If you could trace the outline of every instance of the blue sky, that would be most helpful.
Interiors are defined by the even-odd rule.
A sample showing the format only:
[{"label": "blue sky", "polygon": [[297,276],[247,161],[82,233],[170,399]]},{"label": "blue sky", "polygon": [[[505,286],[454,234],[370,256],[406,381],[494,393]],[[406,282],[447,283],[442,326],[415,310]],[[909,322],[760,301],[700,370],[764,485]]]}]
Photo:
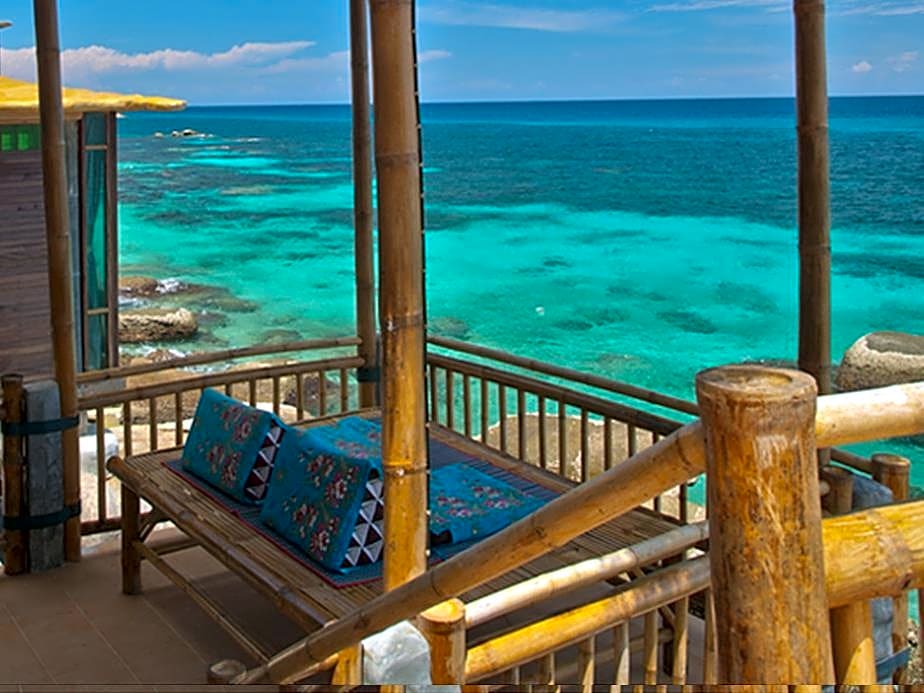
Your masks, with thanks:
[{"label": "blue sky", "polygon": [[[729,96],[781,96],[793,94],[792,14],[788,0],[418,0],[422,97],[428,101]],[[185,98],[193,104],[240,103],[344,102],[348,99],[347,0],[69,0],[61,5],[61,31],[65,79],[74,86],[158,93]],[[834,0],[828,3],[829,88],[832,94],[924,94],[924,0]],[[1,33],[3,74],[29,79],[34,73],[31,0],[5,0],[0,10],[15,25]]]}]

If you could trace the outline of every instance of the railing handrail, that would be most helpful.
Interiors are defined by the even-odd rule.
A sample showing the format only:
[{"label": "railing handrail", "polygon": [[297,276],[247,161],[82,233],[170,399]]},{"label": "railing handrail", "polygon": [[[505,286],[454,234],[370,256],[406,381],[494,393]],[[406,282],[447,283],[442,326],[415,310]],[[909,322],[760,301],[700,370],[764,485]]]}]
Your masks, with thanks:
[{"label": "railing handrail", "polygon": [[559,366],[534,359],[520,356],[504,351],[443,337],[432,336],[427,338],[429,344],[451,350],[477,356],[551,376],[561,378],[636,399],[684,413],[698,416],[698,406],[693,402],[620,381],[591,374],[578,370]]},{"label": "railing handrail", "polygon": [[429,354],[428,359],[432,365],[462,374],[475,376],[507,386],[517,387],[552,400],[560,400],[566,404],[584,408],[591,412],[650,430],[660,435],[667,435],[683,426],[678,422],[616,402],[549,383],[532,377],[500,370],[489,366],[438,354]]},{"label": "railing handrail", "polygon": [[249,380],[291,375],[306,372],[353,368],[363,366],[363,359],[353,356],[335,358],[229,371],[224,371],[187,378],[181,378],[165,382],[116,391],[89,395],[79,399],[79,407],[84,410],[115,405],[130,401],[148,399],[178,392]]},{"label": "railing handrail", "polygon": [[[699,407],[695,402],[632,385],[626,382],[586,373],[582,371],[550,364],[536,359],[518,356],[505,351],[444,337],[431,336],[427,338],[429,344],[453,351],[483,358],[550,376],[560,378],[642,401],[693,416],[699,416]],[[873,465],[869,459],[845,450],[831,448],[831,458],[836,462],[869,475],[873,474]],[[428,358],[443,356],[430,352]],[[682,426],[681,422],[676,422],[673,430]],[[664,421],[674,421],[663,416]]]},{"label": "railing handrail", "polygon": [[538,575],[468,603],[465,608],[465,626],[471,628],[552,596],[558,597],[591,584],[612,578],[618,575],[676,555],[708,538],[708,524],[704,521],[683,526],[610,553]]},{"label": "railing handrail", "polygon": [[77,376],[78,384],[86,384],[139,375],[223,362],[246,357],[280,354],[355,346],[361,344],[361,339],[354,336],[337,337],[295,341],[276,345],[260,345],[241,347],[190,355],[151,363],[124,366],[81,373]]}]

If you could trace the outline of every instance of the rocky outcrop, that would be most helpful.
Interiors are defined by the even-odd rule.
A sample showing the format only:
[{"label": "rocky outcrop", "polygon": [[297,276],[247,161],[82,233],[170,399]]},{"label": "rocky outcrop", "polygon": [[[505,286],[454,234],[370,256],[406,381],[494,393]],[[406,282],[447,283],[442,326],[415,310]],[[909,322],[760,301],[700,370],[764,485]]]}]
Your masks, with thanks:
[{"label": "rocky outcrop", "polygon": [[159,281],[151,277],[143,276],[124,276],[119,279],[119,291],[121,295],[131,298],[150,297],[158,294]]},{"label": "rocky outcrop", "polygon": [[852,390],[872,388],[901,383],[924,380],[924,336],[895,332],[872,332],[858,339],[845,353],[836,377],[836,386],[842,390]]},{"label": "rocky outcrop", "polygon": [[162,342],[177,341],[188,339],[196,334],[198,330],[198,325],[195,317],[189,310],[182,308],[174,310],[168,309],[155,309],[151,308],[134,311],[126,311],[119,314],[119,338],[122,343]]}]

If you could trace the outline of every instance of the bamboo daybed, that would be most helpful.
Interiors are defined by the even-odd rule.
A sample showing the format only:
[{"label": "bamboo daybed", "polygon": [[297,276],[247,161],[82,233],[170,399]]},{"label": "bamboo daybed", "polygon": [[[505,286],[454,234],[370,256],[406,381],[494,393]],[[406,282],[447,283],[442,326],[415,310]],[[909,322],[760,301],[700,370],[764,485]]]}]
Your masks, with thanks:
[{"label": "bamboo daybed", "polygon": [[[271,601],[279,610],[307,632],[356,611],[383,592],[382,580],[337,587],[315,574],[277,544],[255,530],[207,494],[165,466],[180,456],[181,447],[121,459],[111,458],[107,467],[122,483],[122,545],[123,593],[132,594],[141,592],[140,563],[146,560],[189,595],[258,662],[265,662],[272,654],[243,631],[212,599],[164,558],[167,554],[198,545]],[[633,545],[677,528],[678,524],[645,508],[639,508],[592,530],[547,555],[463,595],[463,599],[475,599],[543,573]],[[432,439],[560,494],[574,487],[573,482],[464,437],[433,422],[428,427]],[[146,543],[156,523],[170,520],[186,537],[167,541]],[[150,504],[153,512],[141,516],[139,503],[142,499]],[[305,427],[331,421],[341,415],[304,422]],[[364,416],[375,415],[376,411],[365,411]]]}]

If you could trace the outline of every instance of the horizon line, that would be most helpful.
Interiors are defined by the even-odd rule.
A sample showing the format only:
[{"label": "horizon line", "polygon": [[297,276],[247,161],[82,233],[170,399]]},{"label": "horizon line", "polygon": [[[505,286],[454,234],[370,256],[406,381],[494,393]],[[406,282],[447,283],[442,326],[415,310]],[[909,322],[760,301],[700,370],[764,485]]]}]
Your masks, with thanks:
[{"label": "horizon line", "polygon": [[[641,97],[590,97],[534,98],[435,100],[420,101],[421,105],[512,104],[531,103],[588,103],[611,102],[649,102],[672,101],[781,100],[795,101],[795,95],[765,95],[763,96],[663,96]],[[189,108],[263,107],[310,106],[351,106],[351,101],[259,102],[198,103],[186,100]],[[924,93],[846,94],[830,94],[828,99],[873,98],[924,98]]]}]

